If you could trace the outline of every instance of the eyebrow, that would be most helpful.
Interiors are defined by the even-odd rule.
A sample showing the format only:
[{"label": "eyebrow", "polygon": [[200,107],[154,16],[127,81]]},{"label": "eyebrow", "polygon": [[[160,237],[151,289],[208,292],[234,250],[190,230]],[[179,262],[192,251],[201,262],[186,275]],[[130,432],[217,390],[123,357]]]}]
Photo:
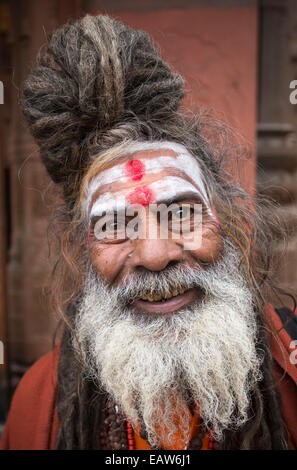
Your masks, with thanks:
[{"label": "eyebrow", "polygon": [[106,209],[106,210],[104,209],[100,215],[96,214],[91,215],[90,220],[90,225],[93,223],[94,219],[96,220],[102,219],[100,218],[116,214],[121,214],[125,215],[125,213],[127,206],[126,207],[122,207],[119,209],[116,207],[111,207]]},{"label": "eyebrow", "polygon": [[168,205],[176,203],[183,201],[195,201],[206,204],[205,203],[205,202],[202,195],[195,191],[186,191],[175,195],[174,197],[161,199],[156,201],[156,204],[163,204]]},{"label": "eyebrow", "polygon": [[[169,206],[169,205],[183,201],[193,201],[199,203],[204,203],[203,198],[197,192],[191,191],[187,191],[176,195],[175,197],[164,199],[159,200],[154,203],[156,205],[163,204]],[[104,209],[103,213],[100,216],[95,214],[91,215],[90,224],[92,224],[95,219],[99,219],[106,216],[115,214],[125,214],[125,211],[130,204],[126,204],[125,207],[120,207],[112,206],[108,208]],[[137,210],[137,208],[134,209]]]}]

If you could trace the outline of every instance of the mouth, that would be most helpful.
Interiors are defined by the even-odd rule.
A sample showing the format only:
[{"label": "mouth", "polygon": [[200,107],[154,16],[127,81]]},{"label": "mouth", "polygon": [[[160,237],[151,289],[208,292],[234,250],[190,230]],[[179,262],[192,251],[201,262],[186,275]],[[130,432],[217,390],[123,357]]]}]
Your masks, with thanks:
[{"label": "mouth", "polygon": [[160,294],[143,295],[143,296],[135,300],[132,305],[137,309],[150,313],[167,313],[174,312],[187,305],[194,301],[197,296],[197,291],[193,288],[189,289],[185,289],[175,290],[168,294],[163,299]]}]

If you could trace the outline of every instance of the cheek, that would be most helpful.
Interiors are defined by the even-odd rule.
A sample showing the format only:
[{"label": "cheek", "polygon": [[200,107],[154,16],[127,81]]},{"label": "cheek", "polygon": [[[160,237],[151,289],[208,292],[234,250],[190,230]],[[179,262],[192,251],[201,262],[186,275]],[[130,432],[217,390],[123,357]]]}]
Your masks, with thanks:
[{"label": "cheek", "polygon": [[110,285],[121,271],[125,262],[126,256],[123,246],[117,245],[102,245],[98,243],[91,243],[89,252],[90,254],[90,260],[94,268],[98,274],[103,280]]},{"label": "cheek", "polygon": [[195,250],[192,250],[192,254],[194,257],[201,258],[202,260],[211,264],[216,262],[219,258],[222,252],[223,247],[223,243],[222,238],[220,234],[219,229],[213,227],[207,227],[207,226],[203,229],[202,236],[202,241],[200,247]]}]

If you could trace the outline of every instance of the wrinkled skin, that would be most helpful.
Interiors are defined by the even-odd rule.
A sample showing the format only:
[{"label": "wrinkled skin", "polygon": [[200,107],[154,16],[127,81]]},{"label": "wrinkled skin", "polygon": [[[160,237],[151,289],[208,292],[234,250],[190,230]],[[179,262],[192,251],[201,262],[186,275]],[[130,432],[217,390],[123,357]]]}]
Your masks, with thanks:
[{"label": "wrinkled skin", "polygon": [[[200,266],[202,270],[209,264],[213,264],[219,257],[222,250],[222,242],[218,226],[214,222],[209,214],[204,212],[202,221],[202,243],[192,249],[185,249],[185,241],[183,237],[176,239],[170,237],[163,239],[159,237],[152,239],[147,236],[143,239],[98,240],[92,235],[89,245],[91,262],[100,276],[109,286],[118,285],[135,272],[145,270],[158,272],[173,264],[181,263],[191,266]],[[186,173],[173,167],[161,168],[159,173],[152,173],[144,174],[140,181],[136,179],[127,181],[111,181],[109,185],[104,185],[95,192],[92,199],[92,203],[107,191],[111,194],[127,190],[133,192],[137,187],[149,186],[152,182],[159,181],[169,176],[178,176],[198,187],[195,181],[191,181]],[[147,312],[167,312],[174,311],[196,300],[199,292],[192,289],[182,294],[163,302],[145,302],[141,300],[135,302],[135,307]],[[137,152],[137,158],[150,159],[160,155],[160,151],[152,151]],[[169,202],[195,204],[196,200],[189,198],[181,200],[177,191],[175,200]],[[152,214],[147,204],[144,213],[146,218],[152,217],[153,223],[159,224]],[[161,155],[175,157],[175,151],[162,149]],[[121,163],[130,161],[134,157],[130,156],[125,159],[121,159]],[[159,202],[157,194],[154,201]]]}]

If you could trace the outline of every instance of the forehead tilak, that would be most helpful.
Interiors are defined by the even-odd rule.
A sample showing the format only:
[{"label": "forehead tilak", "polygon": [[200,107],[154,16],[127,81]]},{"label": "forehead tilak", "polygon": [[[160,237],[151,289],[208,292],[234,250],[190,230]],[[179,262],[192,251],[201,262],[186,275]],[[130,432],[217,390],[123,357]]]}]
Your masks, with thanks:
[{"label": "forehead tilak", "polygon": [[[108,169],[103,171],[92,179],[87,186],[84,201],[84,208],[88,213],[93,194],[103,186],[117,182],[136,181],[141,181],[143,174],[152,174],[157,173],[166,168],[172,167],[185,173],[192,182],[197,185],[205,202],[208,200],[207,194],[203,180],[201,170],[199,164],[193,156],[188,152],[186,148],[181,145],[170,142],[158,142],[153,144],[149,143],[138,144],[138,147],[134,144],[126,150],[125,154],[133,156],[137,153],[144,152],[147,150],[155,150],[174,151],[175,156],[162,155],[150,158],[137,158],[124,163],[120,163]],[[116,197],[114,192],[113,197]]]},{"label": "forehead tilak", "polygon": [[131,188],[121,191],[113,193],[107,192],[101,195],[94,203],[91,209],[89,218],[91,219],[94,216],[101,216],[104,212],[111,211],[121,211],[125,209],[127,204],[137,204],[145,206],[151,203],[157,203],[163,199],[174,200],[179,194],[183,194],[189,192],[195,193],[200,197],[202,197],[197,188],[185,179],[174,176],[167,176],[148,185],[140,186],[136,186],[131,192]]}]

